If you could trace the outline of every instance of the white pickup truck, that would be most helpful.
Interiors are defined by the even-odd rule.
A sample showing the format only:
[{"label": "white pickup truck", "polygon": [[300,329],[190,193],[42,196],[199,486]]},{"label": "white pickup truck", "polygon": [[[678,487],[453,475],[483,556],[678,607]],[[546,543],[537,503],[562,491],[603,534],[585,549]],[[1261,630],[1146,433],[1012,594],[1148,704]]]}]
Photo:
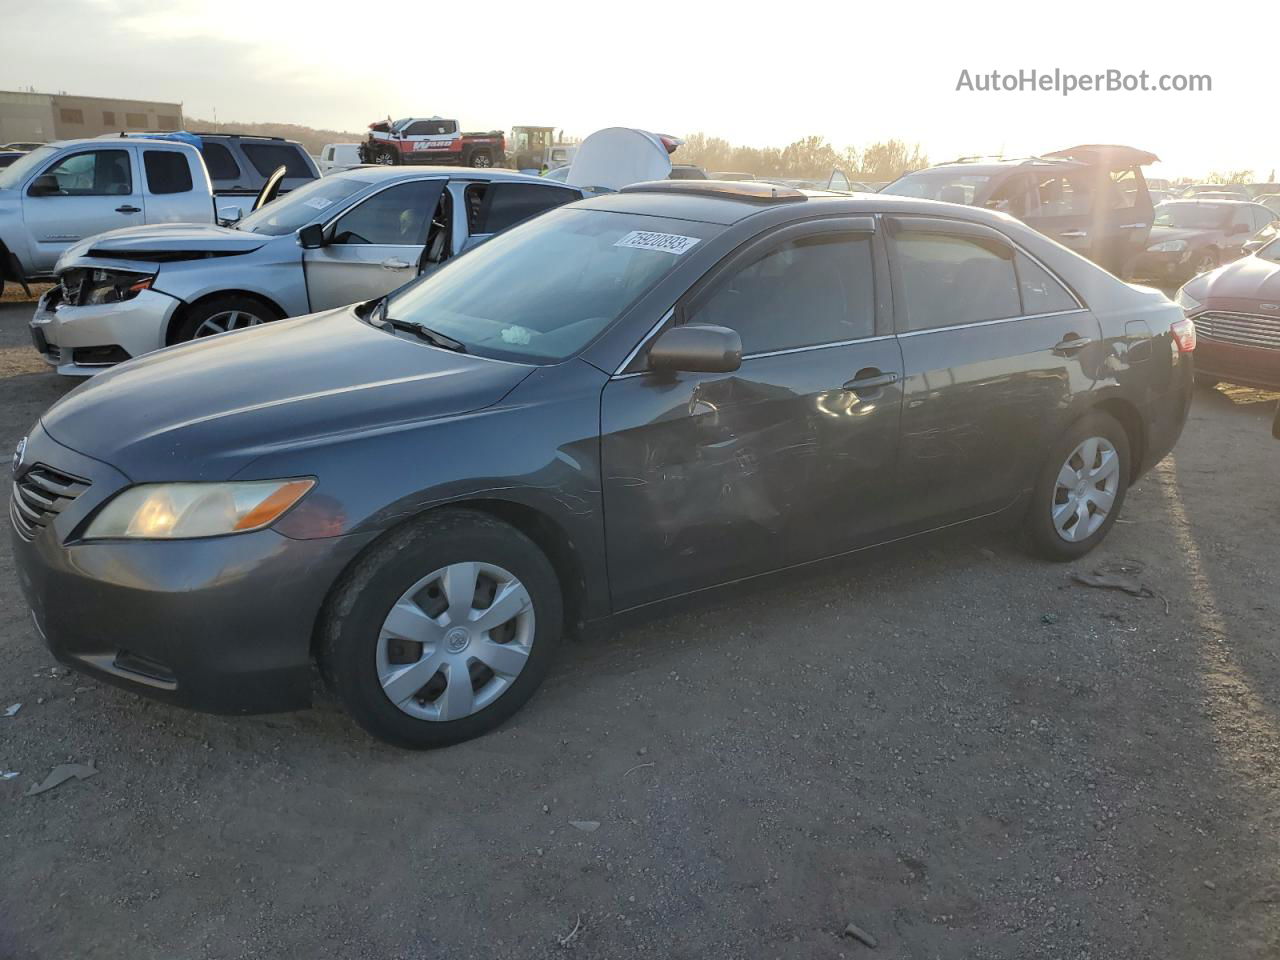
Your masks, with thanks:
[{"label": "white pickup truck", "polygon": [[64,141],[40,146],[0,172],[0,291],[6,281],[22,284],[51,276],[57,258],[68,247],[85,238],[114,229],[136,225],[185,222],[214,223],[217,216],[209,176],[199,151],[188,144],[170,141],[124,138],[117,140],[88,139]]}]

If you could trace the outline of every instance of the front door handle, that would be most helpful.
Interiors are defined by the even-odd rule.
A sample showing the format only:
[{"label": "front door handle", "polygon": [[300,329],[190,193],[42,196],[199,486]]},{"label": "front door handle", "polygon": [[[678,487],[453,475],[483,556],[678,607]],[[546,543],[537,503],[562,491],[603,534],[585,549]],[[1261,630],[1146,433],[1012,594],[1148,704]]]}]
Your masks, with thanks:
[{"label": "front door handle", "polygon": [[128,204],[115,208],[117,212],[124,214],[129,214],[142,212],[141,208]]},{"label": "front door handle", "polygon": [[1061,232],[1059,236],[1067,238],[1086,238],[1088,235],[1087,231],[1078,229],[1076,230],[1072,230]]},{"label": "front door handle", "polygon": [[1071,334],[1054,346],[1053,353],[1063,356],[1068,356],[1077,352],[1093,343],[1092,338],[1082,337]]},{"label": "front door handle", "polygon": [[844,384],[843,389],[858,392],[875,390],[898,382],[900,376],[896,372],[882,373],[874,368],[866,371],[859,371],[860,375]]},{"label": "front door handle", "polygon": [[406,261],[396,258],[389,258],[381,261],[381,266],[385,269],[391,270],[408,268],[411,265]]},{"label": "front door handle", "polygon": [[1118,229],[1143,229],[1149,226],[1146,222],[1138,222],[1136,223],[1122,224]]}]

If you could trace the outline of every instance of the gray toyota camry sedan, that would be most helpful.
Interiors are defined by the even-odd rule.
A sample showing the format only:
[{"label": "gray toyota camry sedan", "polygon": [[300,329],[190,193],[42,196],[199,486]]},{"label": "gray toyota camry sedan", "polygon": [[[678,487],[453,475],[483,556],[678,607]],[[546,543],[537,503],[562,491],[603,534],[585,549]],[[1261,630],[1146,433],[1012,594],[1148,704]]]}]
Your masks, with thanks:
[{"label": "gray toyota camry sedan", "polygon": [[1129,485],[1174,446],[1188,412],[1195,333],[1179,308],[1155,291],[1128,285],[1014,220],[984,209],[882,195],[816,196],[767,184],[681,181],[644,184],[559,208],[513,229],[418,281],[377,300],[181,345],[124,364],[78,388],[47,411],[15,453],[11,511],[19,580],[45,642],[65,664],[171,703],[226,713],[305,707],[315,664],[362,727],[395,745],[442,746],[484,733],[518,710],[548,673],[564,634],[667,599],[985,518],[1007,517],[1041,557],[1066,561],[1090,551],[1112,530]]}]

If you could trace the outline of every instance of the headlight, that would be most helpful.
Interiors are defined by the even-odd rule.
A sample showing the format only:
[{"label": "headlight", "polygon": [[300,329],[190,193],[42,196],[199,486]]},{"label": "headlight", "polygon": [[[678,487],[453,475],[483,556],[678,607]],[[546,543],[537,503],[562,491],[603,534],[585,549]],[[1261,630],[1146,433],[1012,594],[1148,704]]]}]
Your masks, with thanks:
[{"label": "headlight", "polygon": [[131,299],[143,290],[150,288],[154,280],[154,276],[123,271],[94,269],[86,279],[81,290],[80,304],[104,304],[121,302]]},{"label": "headlight", "polygon": [[1177,303],[1188,313],[1200,308],[1201,303],[1192,297],[1186,292],[1186,288],[1182,287],[1178,291],[1175,298]]},{"label": "headlight", "polygon": [[303,497],[316,484],[312,478],[222,483],[145,484],[126,489],[113,498],[90,523],[84,539],[127,538],[150,539],[180,539],[223,535],[258,530],[274,522]]},{"label": "headlight", "polygon": [[1149,252],[1178,252],[1185,251],[1188,247],[1187,241],[1183,240],[1170,240],[1147,247]]}]

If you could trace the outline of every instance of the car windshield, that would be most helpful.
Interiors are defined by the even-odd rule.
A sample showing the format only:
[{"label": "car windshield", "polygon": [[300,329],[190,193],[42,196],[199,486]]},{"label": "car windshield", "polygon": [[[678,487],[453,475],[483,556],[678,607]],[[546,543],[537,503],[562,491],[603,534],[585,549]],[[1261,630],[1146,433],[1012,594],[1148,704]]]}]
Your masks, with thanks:
[{"label": "car windshield", "polygon": [[42,146],[20,158],[6,168],[0,171],[0,189],[16,187],[25,179],[29,172],[33,171],[59,152],[57,147]]},{"label": "car windshield", "polygon": [[1256,252],[1256,257],[1275,263],[1280,263],[1280,237],[1276,237]]},{"label": "car windshield", "polygon": [[1154,225],[1188,229],[1220,229],[1232,216],[1232,208],[1224,205],[1192,202],[1165,202],[1155,208]]},{"label": "car windshield", "polygon": [[992,178],[986,175],[965,174],[952,170],[922,171],[905,176],[883,188],[880,192],[886,194],[973,205],[975,197]]},{"label": "car windshield", "polygon": [[270,203],[236,223],[236,229],[261,234],[278,236],[290,233],[309,223],[330,208],[370,185],[373,181],[351,176],[333,176],[309,182]]},{"label": "car windshield", "polygon": [[562,360],[578,352],[677,265],[697,243],[724,229],[711,224],[597,210],[562,209],[549,212],[499,235],[390,297],[383,315],[399,323],[419,324],[461,343],[471,353],[538,364]]}]

